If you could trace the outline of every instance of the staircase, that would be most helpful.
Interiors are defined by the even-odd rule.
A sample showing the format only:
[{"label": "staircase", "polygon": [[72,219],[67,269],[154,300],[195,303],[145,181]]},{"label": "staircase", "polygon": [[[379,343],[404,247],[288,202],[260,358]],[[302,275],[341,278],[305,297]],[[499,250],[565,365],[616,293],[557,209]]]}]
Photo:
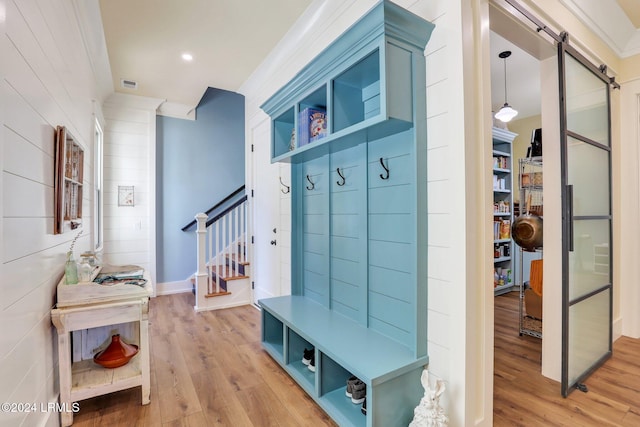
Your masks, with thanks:
[{"label": "staircase", "polygon": [[252,300],[251,283],[250,279],[247,235],[248,213],[246,197],[232,205],[219,215],[210,219],[203,212],[196,215],[197,252],[198,256],[197,271],[192,280],[196,297],[194,309],[198,311],[212,310],[250,304]]},{"label": "staircase", "polygon": [[243,255],[239,255],[244,253],[244,245],[240,244],[238,249],[241,253],[238,255],[234,254],[230,256],[225,253],[223,262],[219,264],[208,264],[208,274],[213,283],[211,292],[204,296],[207,298],[231,294],[229,282],[237,280],[249,279],[248,272],[249,261],[243,260]]}]

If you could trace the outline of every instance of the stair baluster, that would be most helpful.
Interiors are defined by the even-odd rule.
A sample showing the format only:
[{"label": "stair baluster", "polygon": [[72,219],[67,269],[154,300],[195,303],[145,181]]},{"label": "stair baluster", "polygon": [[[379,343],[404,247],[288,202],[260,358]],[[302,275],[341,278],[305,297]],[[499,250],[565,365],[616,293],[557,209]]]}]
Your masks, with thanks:
[{"label": "stair baluster", "polygon": [[244,245],[243,249],[244,257],[244,262],[246,262],[250,259],[250,255],[249,251],[251,250],[251,246],[249,243],[249,235],[248,224],[252,223],[250,222],[250,211],[247,204],[245,202],[244,207],[245,214],[244,235]]},{"label": "stair baluster", "polygon": [[214,222],[207,226],[207,216],[203,214],[196,214],[198,247],[198,270],[195,278],[196,296],[196,310],[206,310],[227,304],[238,305],[241,298],[246,303],[251,303],[251,293],[250,288],[238,290],[237,284],[234,292],[233,303],[221,303],[206,301],[213,297],[230,295],[229,281],[247,279],[248,249],[246,228],[249,224],[247,203],[246,198],[230,208],[226,212],[215,218]]},{"label": "stair baluster", "polygon": [[[234,272],[236,277],[238,274],[240,258],[239,251],[239,245],[237,240],[234,240],[233,248],[234,254],[232,260],[235,264]],[[240,234],[239,224],[240,220],[240,207],[236,207],[235,212],[235,234],[236,238],[239,238]]]},{"label": "stair baluster", "polygon": [[[224,218],[226,218],[225,225],[225,229],[227,232],[227,239],[225,247],[227,250],[227,254],[226,259],[222,268],[224,270],[228,262],[229,258],[231,258],[231,230],[232,232],[231,224],[231,220],[233,216],[233,211],[232,211]],[[225,274],[226,277],[229,274]]]},{"label": "stair baluster", "polygon": [[220,265],[219,264],[220,242],[220,220],[215,222],[215,251],[212,256],[214,258],[215,272],[215,285],[213,289],[209,291],[215,293],[220,293],[220,289],[219,276],[220,278],[219,269]]},{"label": "stair baluster", "polygon": [[[213,286],[212,282],[213,278],[212,273],[212,269],[209,264],[211,263],[207,262],[207,271],[208,275],[207,280],[207,292],[210,293]],[[208,252],[209,254],[214,253],[213,250],[213,239],[214,233],[209,232],[207,233],[208,237]]]}]

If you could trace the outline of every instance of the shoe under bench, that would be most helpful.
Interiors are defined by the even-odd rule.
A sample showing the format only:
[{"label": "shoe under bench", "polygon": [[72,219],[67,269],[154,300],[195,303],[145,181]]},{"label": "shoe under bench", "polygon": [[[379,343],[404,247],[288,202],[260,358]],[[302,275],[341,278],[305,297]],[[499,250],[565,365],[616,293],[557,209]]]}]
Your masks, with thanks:
[{"label": "shoe under bench", "polygon": [[[303,296],[283,296],[259,300],[262,311],[262,346],[278,364],[341,426],[407,426],[413,417],[413,410],[419,402],[424,391],[420,382],[421,371],[428,362],[428,356],[417,358],[409,348],[345,316]],[[366,397],[367,415],[362,414],[360,405],[353,404],[346,394],[347,379],[354,374],[367,385]],[[315,373],[302,363],[303,350],[315,348]]]}]

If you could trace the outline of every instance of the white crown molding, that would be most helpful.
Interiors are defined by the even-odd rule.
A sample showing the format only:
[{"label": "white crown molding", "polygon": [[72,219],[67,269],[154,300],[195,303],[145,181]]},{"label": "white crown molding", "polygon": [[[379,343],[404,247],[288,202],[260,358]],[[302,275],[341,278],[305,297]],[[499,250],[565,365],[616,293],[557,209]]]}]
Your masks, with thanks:
[{"label": "white crown molding", "polygon": [[156,98],[145,97],[115,92],[105,100],[105,104],[113,106],[118,106],[146,110],[157,110],[165,100]]},{"label": "white crown molding", "polygon": [[73,0],[72,5],[81,34],[87,57],[91,66],[96,86],[96,96],[101,102],[107,99],[114,91],[113,83],[110,65],[98,0]]},{"label": "white crown molding", "polygon": [[634,35],[631,38],[625,47],[623,57],[627,57],[640,54],[640,29],[635,31]]},{"label": "white crown molding", "polygon": [[640,30],[636,29],[619,5],[614,1],[590,0],[560,0],[560,2],[576,16],[582,23],[588,27],[612,49],[618,57],[625,58],[640,53]]},{"label": "white crown molding", "polygon": [[359,17],[376,4],[376,0],[314,0],[310,5],[258,67],[240,87],[238,92],[248,97],[246,101],[248,105],[253,104],[258,105],[271,95],[274,89],[283,85],[294,76],[296,72],[312,59],[355,21]]},{"label": "white crown molding", "polygon": [[157,114],[159,115],[176,118],[188,120],[196,120],[196,106],[189,105],[172,102],[166,102],[162,103],[157,109]]}]

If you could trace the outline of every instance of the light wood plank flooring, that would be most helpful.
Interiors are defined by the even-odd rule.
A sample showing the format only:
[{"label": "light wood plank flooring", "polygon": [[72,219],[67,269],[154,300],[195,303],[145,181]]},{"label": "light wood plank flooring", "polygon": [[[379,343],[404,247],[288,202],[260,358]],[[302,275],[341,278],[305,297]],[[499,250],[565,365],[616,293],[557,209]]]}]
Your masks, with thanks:
[{"label": "light wood plank flooring", "polygon": [[[193,296],[188,293],[152,298],[150,311],[151,379],[151,404],[140,406],[140,389],[136,388],[80,402],[80,412],[74,417],[74,426],[231,426],[235,427],[268,426],[335,426],[328,417],[260,347],[260,316],[256,309],[248,306],[196,314],[193,310]],[[574,392],[567,399],[561,398],[559,384],[540,375],[541,342],[536,338],[518,335],[517,308],[517,292],[495,298],[495,327],[494,426],[640,426],[640,341],[623,337],[614,344],[614,357],[586,381],[589,393]]]},{"label": "light wood plank flooring", "polygon": [[590,390],[586,393],[576,390],[565,399],[560,396],[560,384],[541,375],[541,340],[533,337],[518,335],[518,292],[512,292],[495,298],[495,352],[494,375],[494,426],[581,426],[640,426],[640,341],[623,337],[614,343],[613,356],[607,363],[584,382]]},{"label": "light wood plank flooring", "polygon": [[152,298],[150,309],[151,383],[151,404],[144,406],[140,405],[140,387],[86,400],[80,402],[80,412],[74,416],[74,427],[137,426],[231,426],[235,427],[268,426],[336,426],[331,420],[295,382],[260,348],[260,313],[252,306],[197,313],[193,311],[194,297],[189,293]]}]

